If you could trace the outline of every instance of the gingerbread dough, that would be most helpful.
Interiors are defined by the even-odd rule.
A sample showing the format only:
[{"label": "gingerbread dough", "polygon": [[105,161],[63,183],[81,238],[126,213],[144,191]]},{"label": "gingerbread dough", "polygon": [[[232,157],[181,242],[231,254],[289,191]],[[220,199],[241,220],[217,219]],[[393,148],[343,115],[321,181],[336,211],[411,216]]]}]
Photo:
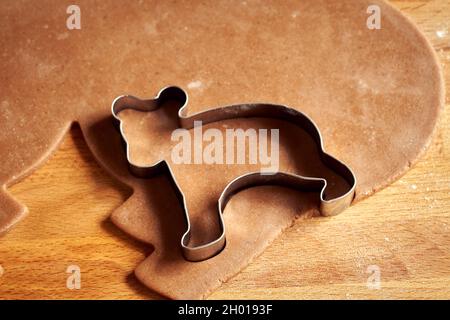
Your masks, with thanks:
[{"label": "gingerbread dough", "polygon": [[[316,196],[278,187],[259,187],[239,193],[230,202],[225,211],[225,224],[228,230],[226,250],[208,261],[192,263],[184,260],[179,249],[179,236],[184,230],[181,212],[165,176],[149,180],[135,178],[128,171],[119,135],[112,125],[110,107],[112,99],[119,94],[129,93],[143,97],[152,97],[165,85],[176,85],[186,88],[190,96],[189,111],[194,113],[208,108],[246,102],[268,102],[290,106],[304,112],[316,122],[323,136],[325,150],[351,167],[357,178],[356,200],[361,200],[389,184],[410,168],[429,144],[444,100],[443,80],[434,52],[424,37],[408,19],[383,1],[255,1],[144,1],[126,3],[111,1],[78,1],[82,22],[82,30],[67,30],[66,25],[66,5],[58,1],[17,1],[0,3],[1,84],[0,111],[0,151],[3,159],[0,165],[0,231],[5,232],[26,214],[25,206],[16,202],[6,191],[6,187],[27,176],[50,156],[74,121],[78,122],[95,157],[111,174],[134,189],[134,195],[112,214],[113,221],[131,235],[154,246],[155,251],[136,268],[136,275],[145,285],[170,298],[202,298],[243,268],[301,213],[314,215]],[[381,7],[382,26],[379,31],[366,28],[367,7],[375,3]],[[191,188],[197,188],[193,179]]]}]

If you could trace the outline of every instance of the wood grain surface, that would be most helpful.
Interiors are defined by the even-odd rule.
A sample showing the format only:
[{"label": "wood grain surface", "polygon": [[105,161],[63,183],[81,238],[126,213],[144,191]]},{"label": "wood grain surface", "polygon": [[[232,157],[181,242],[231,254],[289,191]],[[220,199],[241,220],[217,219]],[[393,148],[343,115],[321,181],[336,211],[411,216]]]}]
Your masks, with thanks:
[{"label": "wood grain surface", "polygon": [[[209,297],[213,299],[251,298],[296,299],[363,299],[367,298],[396,299],[450,299],[450,144],[450,100],[447,98],[439,129],[429,150],[417,165],[394,184],[370,198],[353,206],[337,217],[299,220],[270,246],[264,253],[243,271]],[[0,240],[0,299],[152,299],[161,297],[147,289],[136,280],[133,274],[133,268],[151,252],[151,248],[133,240],[113,225],[107,217],[130,195],[130,191],[108,176],[97,164],[86,146],[79,128],[74,127],[53,157],[35,173],[10,189],[11,193],[29,208],[29,215]],[[432,43],[441,61],[447,83],[446,88],[450,92],[450,0],[436,0],[432,1],[392,1],[392,3],[416,22]],[[81,271],[81,289],[67,289],[67,268],[72,265],[79,266]],[[380,288],[374,287],[374,270],[379,270]]]}]

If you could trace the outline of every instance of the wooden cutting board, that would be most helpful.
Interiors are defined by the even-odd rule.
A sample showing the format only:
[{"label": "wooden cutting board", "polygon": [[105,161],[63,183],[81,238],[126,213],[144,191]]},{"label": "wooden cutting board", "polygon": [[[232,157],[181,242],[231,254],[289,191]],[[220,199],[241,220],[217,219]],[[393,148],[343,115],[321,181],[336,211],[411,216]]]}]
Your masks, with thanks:
[{"label": "wooden cutting board", "polygon": [[[446,109],[442,116],[442,125],[433,145],[424,158],[405,176],[390,187],[370,198],[353,206],[342,215],[328,219],[316,219],[299,221],[279,238],[249,267],[214,293],[212,298],[450,298],[450,202],[449,198],[450,184],[449,150],[450,114]],[[98,166],[84,143],[79,129],[74,128],[51,160],[27,179],[11,188],[12,194],[29,207],[30,215],[0,240],[0,298],[159,298],[135,279],[132,272],[135,266],[146,257],[151,249],[132,240],[109,222],[108,215],[129,196],[128,190],[113,180]],[[415,20],[432,42],[443,64],[446,79],[448,84],[450,63],[448,24],[450,13],[450,4],[445,1],[394,1],[393,3]],[[72,265],[80,266],[81,273],[81,290],[69,290],[66,286],[67,268]],[[381,290],[368,289],[367,284],[373,264],[380,269]]]}]

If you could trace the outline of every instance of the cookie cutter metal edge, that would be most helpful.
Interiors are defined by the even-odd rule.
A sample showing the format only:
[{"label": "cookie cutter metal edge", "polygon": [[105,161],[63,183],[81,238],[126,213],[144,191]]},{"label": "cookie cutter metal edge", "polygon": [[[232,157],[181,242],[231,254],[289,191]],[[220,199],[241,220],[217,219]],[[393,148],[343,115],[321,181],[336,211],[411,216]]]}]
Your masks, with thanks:
[{"label": "cookie cutter metal edge", "polygon": [[[184,212],[187,228],[181,239],[181,246],[184,257],[189,261],[200,261],[208,259],[218,254],[226,246],[225,226],[223,218],[223,211],[230,198],[240,190],[255,186],[266,185],[281,185],[305,191],[320,191],[320,201],[319,210],[322,216],[331,216],[340,213],[350,205],[354,197],[356,184],[356,177],[350,168],[324,151],[322,137],[316,124],[307,116],[301,112],[286,106],[266,103],[238,104],[210,109],[188,116],[186,110],[188,103],[188,94],[182,89],[175,86],[169,86],[160,90],[155,98],[145,100],[129,95],[121,95],[113,100],[111,108],[114,122],[120,133],[126,149],[126,157],[131,173],[140,178],[148,178],[161,173],[169,173],[175,192]],[[122,110],[131,109],[139,111],[154,111],[169,101],[174,100],[179,103],[178,117],[179,127],[190,129],[194,127],[194,121],[201,121],[205,124],[235,118],[247,118],[251,117],[274,118],[290,122],[302,128],[313,138],[317,145],[321,160],[327,167],[331,168],[347,181],[350,187],[343,195],[330,199],[326,199],[325,192],[327,185],[326,179],[322,178],[302,176],[290,173],[280,172],[270,174],[259,172],[251,172],[237,177],[224,188],[218,200],[218,211],[220,231],[220,236],[214,240],[198,246],[189,246],[191,234],[190,218],[183,192],[180,188],[169,164],[164,159],[148,166],[139,166],[131,161],[129,144],[124,133],[122,121],[118,115]]]}]

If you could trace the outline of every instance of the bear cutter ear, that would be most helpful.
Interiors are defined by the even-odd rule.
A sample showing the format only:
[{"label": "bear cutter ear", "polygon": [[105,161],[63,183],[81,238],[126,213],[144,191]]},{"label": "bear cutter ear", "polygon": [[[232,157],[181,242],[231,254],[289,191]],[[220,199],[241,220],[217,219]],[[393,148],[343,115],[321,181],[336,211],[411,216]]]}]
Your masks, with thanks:
[{"label": "bear cutter ear", "polygon": [[177,102],[179,105],[181,110],[184,106],[186,106],[188,102],[188,96],[186,92],[182,89],[180,87],[174,86],[169,86],[171,87],[166,87],[164,88],[160,91],[155,99],[161,105],[167,102],[172,101]]},{"label": "bear cutter ear", "polygon": [[157,109],[166,103],[172,101],[177,102],[179,109],[183,109],[183,107],[187,105],[188,100],[188,96],[186,92],[182,89],[178,87],[174,86],[170,86],[162,89],[155,98],[151,99],[142,99],[129,95],[122,95],[115,98],[111,105],[112,114],[116,120],[120,121],[118,114],[122,111],[126,109],[131,109],[139,111],[153,111]]}]

